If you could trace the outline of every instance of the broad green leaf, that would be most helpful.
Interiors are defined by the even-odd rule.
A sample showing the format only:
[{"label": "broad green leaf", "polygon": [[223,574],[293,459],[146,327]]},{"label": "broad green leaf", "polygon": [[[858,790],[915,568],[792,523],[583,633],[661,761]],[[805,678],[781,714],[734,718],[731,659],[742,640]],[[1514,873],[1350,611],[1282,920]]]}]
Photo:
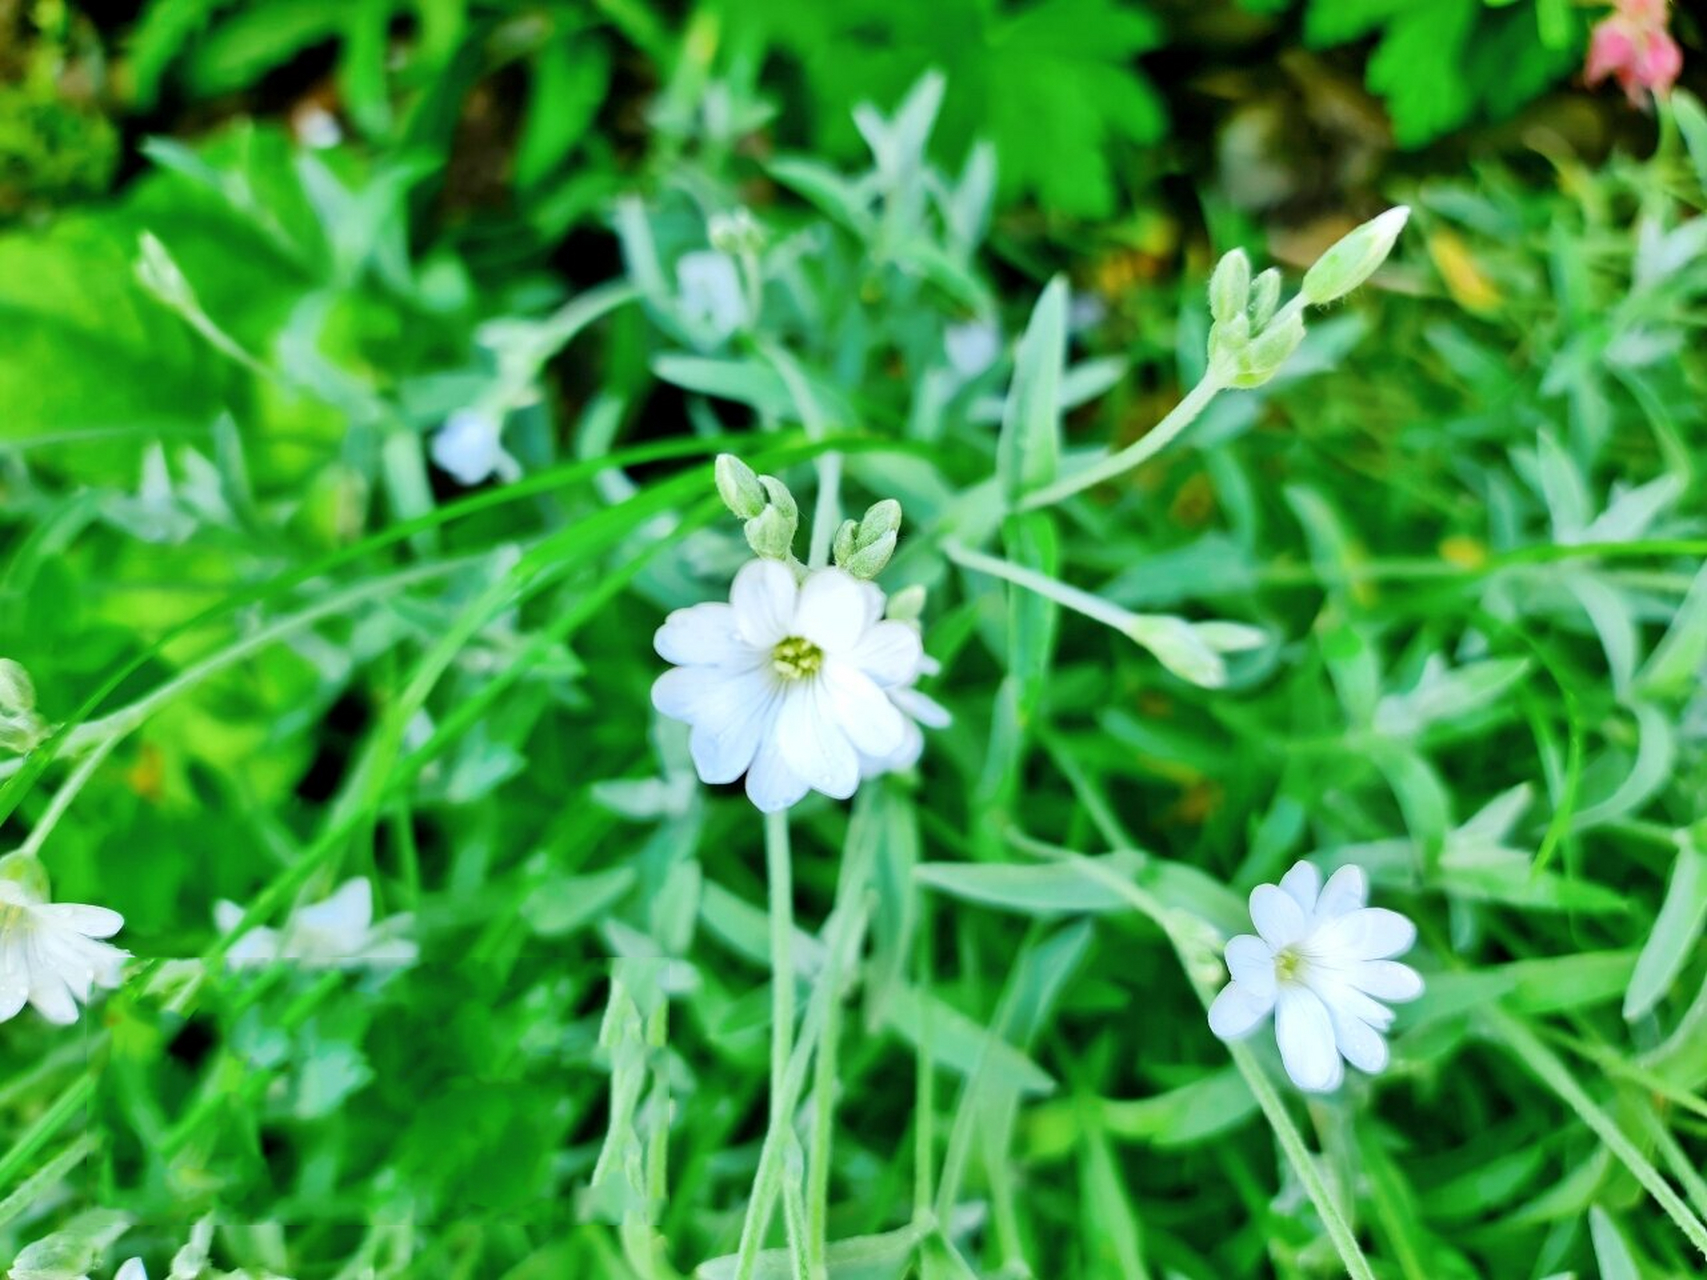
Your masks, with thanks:
[{"label": "broad green leaf", "polygon": [[[914,870],[914,878],[921,884],[954,897],[1028,915],[1048,916],[1130,910],[1130,902],[1104,881],[1091,874],[1076,862],[1029,864],[923,863]],[[1143,860],[1130,853],[1117,853],[1090,860],[1124,881],[1134,879]]]}]

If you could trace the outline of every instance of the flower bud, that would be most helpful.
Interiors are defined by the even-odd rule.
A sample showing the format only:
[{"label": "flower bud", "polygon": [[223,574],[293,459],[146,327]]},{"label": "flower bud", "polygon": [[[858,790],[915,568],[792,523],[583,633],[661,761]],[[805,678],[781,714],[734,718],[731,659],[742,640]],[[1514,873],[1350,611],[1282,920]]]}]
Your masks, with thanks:
[{"label": "flower bud", "polygon": [[1236,370],[1238,361],[1250,340],[1250,324],[1247,316],[1241,311],[1225,321],[1216,321],[1210,328],[1207,345],[1209,361],[1212,367],[1222,367],[1230,372]]},{"label": "flower bud", "polygon": [[758,516],[767,504],[766,492],[755,472],[735,455],[724,453],[717,456],[715,463],[715,476],[718,492],[733,514],[744,520]]},{"label": "flower bud", "polygon": [[898,540],[898,533],[891,529],[874,541],[860,547],[849,556],[841,566],[854,577],[870,580],[875,578],[887,565],[892,556]]},{"label": "flower bud", "polygon": [[927,589],[921,584],[913,584],[896,592],[889,598],[886,611],[886,617],[891,620],[910,622],[916,621],[922,616],[927,600]]},{"label": "flower bud", "polygon": [[35,705],[35,692],[28,673],[22,665],[11,659],[0,659],[0,715],[9,715],[34,711]]},{"label": "flower bud", "polygon": [[1182,618],[1166,615],[1134,615],[1125,628],[1129,637],[1147,650],[1173,674],[1199,687],[1218,688],[1226,685],[1227,675],[1225,664],[1213,647],[1202,638],[1192,624]]},{"label": "flower bud", "polygon": [[1279,371],[1301,343],[1305,334],[1305,328],[1301,318],[1294,313],[1285,323],[1264,330],[1238,353],[1236,364],[1237,371],[1231,379],[1231,386],[1242,389],[1249,389],[1266,383]]},{"label": "flower bud", "polygon": [[885,536],[897,532],[902,521],[902,509],[900,503],[893,499],[884,499],[868,508],[859,526],[858,543],[861,548],[873,544]]},{"label": "flower bud", "polygon": [[1282,282],[1280,272],[1274,268],[1269,268],[1258,275],[1253,284],[1249,307],[1250,321],[1255,331],[1260,331],[1273,317],[1278,307]]},{"label": "flower bud", "polygon": [[843,565],[858,549],[857,541],[859,525],[850,519],[842,522],[833,538],[833,557],[837,565]]},{"label": "flower bud", "polygon": [[747,521],[744,532],[750,547],[760,557],[786,561],[791,554],[798,519],[785,513],[780,506],[767,506],[757,517]]},{"label": "flower bud", "polygon": [[0,857],[0,877],[18,883],[29,897],[36,902],[46,902],[51,896],[51,887],[45,867],[34,854],[18,850]]},{"label": "flower bud", "polygon": [[1251,286],[1251,270],[1249,261],[1242,249],[1235,249],[1222,257],[1212,275],[1209,287],[1210,312],[1216,321],[1224,323],[1245,310]]},{"label": "flower bud", "polygon": [[181,308],[194,304],[193,292],[183,273],[160,240],[150,232],[144,232],[140,237],[140,256],[135,265],[136,275],[144,287],[162,301],[169,305]]},{"label": "flower bud", "polygon": [[707,234],[712,247],[721,252],[738,255],[757,252],[764,246],[765,232],[749,210],[743,207],[728,213],[713,214],[708,220]]},{"label": "flower bud", "polygon": [[1330,248],[1308,271],[1303,281],[1302,294],[1311,305],[1321,306],[1344,296],[1366,281],[1388,256],[1409,215],[1409,206],[1397,206],[1356,228]]},{"label": "flower bud", "polygon": [[772,476],[759,476],[759,482],[763,488],[772,507],[780,509],[784,517],[792,526],[798,522],[798,508],[791,492],[784,483]]}]

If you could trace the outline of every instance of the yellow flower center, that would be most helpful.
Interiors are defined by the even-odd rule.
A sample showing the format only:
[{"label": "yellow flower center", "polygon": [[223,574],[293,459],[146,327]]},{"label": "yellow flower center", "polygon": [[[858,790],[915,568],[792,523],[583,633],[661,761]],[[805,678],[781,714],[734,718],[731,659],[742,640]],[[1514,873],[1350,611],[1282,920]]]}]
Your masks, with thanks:
[{"label": "yellow flower center", "polygon": [[772,651],[771,664],[774,671],[785,680],[800,680],[811,676],[818,672],[823,662],[823,652],[817,645],[802,637],[792,636],[779,641]]},{"label": "yellow flower center", "polygon": [[1276,954],[1274,962],[1277,980],[1284,982],[1296,982],[1301,980],[1306,963],[1306,957],[1293,946],[1287,946]]}]

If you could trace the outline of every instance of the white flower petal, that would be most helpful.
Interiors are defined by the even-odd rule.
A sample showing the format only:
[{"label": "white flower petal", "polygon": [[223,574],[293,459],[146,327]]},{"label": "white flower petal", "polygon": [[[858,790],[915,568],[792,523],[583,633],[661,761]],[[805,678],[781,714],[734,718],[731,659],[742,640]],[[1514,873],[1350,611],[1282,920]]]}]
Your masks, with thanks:
[{"label": "white flower petal", "polygon": [[737,574],[731,589],[731,604],[735,612],[737,632],[746,645],[767,651],[792,634],[798,596],[798,588],[792,571],[780,562],[764,558],[747,562]]},{"label": "white flower petal", "polygon": [[77,1003],[64,976],[44,963],[38,964],[32,963],[30,971],[29,1001],[45,1019],[58,1025],[71,1025],[77,1021]]},{"label": "white flower petal", "polygon": [[1276,983],[1273,951],[1262,939],[1251,935],[1238,935],[1229,941],[1225,950],[1225,960],[1232,979],[1252,991],[1272,999]]},{"label": "white flower petal", "polygon": [[705,724],[717,730],[750,711],[756,700],[762,698],[773,686],[762,667],[743,671],[718,667],[674,667],[660,675],[652,687],[652,703],[662,714],[694,725]]},{"label": "white flower petal", "polygon": [[952,722],[952,715],[933,699],[911,686],[889,689],[889,697],[903,713],[925,726],[935,729],[947,728]]},{"label": "white flower petal", "polygon": [[829,656],[825,661],[819,676],[827,708],[856,750],[870,756],[885,757],[898,750],[905,734],[905,719],[888,695],[861,671],[844,661]]},{"label": "white flower petal", "polygon": [[1414,924],[1400,913],[1383,908],[1358,908],[1337,917],[1321,927],[1316,936],[1319,944],[1353,960],[1382,960],[1404,953],[1414,944],[1417,935]]},{"label": "white flower petal", "polygon": [[318,903],[299,909],[295,914],[295,921],[300,926],[356,945],[372,923],[372,883],[364,877],[356,877],[341,884],[332,895]]},{"label": "white flower petal", "polygon": [[1334,1037],[1340,1053],[1350,1064],[1369,1074],[1377,1074],[1385,1069],[1389,1061],[1389,1051],[1387,1043],[1381,1034],[1368,1024],[1328,1003],[1328,1008],[1334,1031]]},{"label": "white flower petal", "polygon": [[923,736],[916,723],[903,718],[903,737],[899,746],[888,755],[880,757],[861,754],[860,761],[862,778],[873,778],[886,773],[908,770],[917,763],[922,754],[924,743]]},{"label": "white flower petal", "polygon": [[714,666],[740,668],[757,665],[765,656],[765,650],[755,648],[741,639],[737,626],[735,610],[730,604],[713,602],[672,611],[654,636],[654,649],[665,660],[677,665]]},{"label": "white flower petal", "polygon": [[1367,877],[1359,866],[1348,864],[1338,869],[1330,876],[1317,901],[1316,914],[1319,921],[1333,918],[1364,907],[1367,901],[1368,888]]},{"label": "white flower petal", "polygon": [[0,1021],[9,1020],[19,1012],[27,1001],[29,993],[28,974],[21,948],[12,940],[0,940]]},{"label": "white flower petal", "polygon": [[280,957],[281,945],[277,931],[269,927],[259,926],[245,933],[226,953],[227,963],[232,967],[238,968],[259,966],[274,962]]},{"label": "white flower petal", "polygon": [[1272,990],[1266,994],[1251,990],[1239,982],[1234,981],[1227,984],[1212,1003],[1208,1015],[1209,1026],[1215,1035],[1224,1040],[1238,1039],[1249,1034],[1274,1009],[1275,999]]},{"label": "white flower petal", "polygon": [[59,926],[93,938],[105,938],[116,934],[123,926],[122,914],[107,908],[89,905],[48,903],[34,908],[37,916]]},{"label": "white flower petal", "polygon": [[774,812],[789,808],[803,798],[810,787],[790,766],[777,744],[776,736],[773,732],[763,739],[745,781],[746,793],[754,805],[763,812]]},{"label": "white flower petal", "polygon": [[1391,1009],[1365,994],[1336,973],[1328,978],[1313,977],[1308,983],[1322,1001],[1332,1009],[1365,1022],[1378,1031],[1385,1031],[1391,1027],[1395,1017]]},{"label": "white flower petal", "polygon": [[695,726],[690,736],[690,752],[698,775],[703,782],[713,784],[731,783],[750,767],[762,739],[772,730],[779,702],[778,688],[759,671],[737,679],[744,681],[742,699],[730,717],[715,722],[707,721]]},{"label": "white flower petal", "polygon": [[124,1262],[114,1275],[113,1280],[149,1280],[142,1260],[138,1257],[132,1257]]},{"label": "white flower petal", "polygon": [[918,631],[905,623],[888,620],[874,624],[845,656],[880,685],[887,687],[907,685],[917,679],[923,658],[922,645]]},{"label": "white flower petal", "polygon": [[801,587],[794,617],[795,633],[817,644],[827,655],[846,652],[858,643],[870,621],[871,599],[864,589],[867,585],[839,568],[826,568],[813,573]]},{"label": "white flower petal", "polygon": [[1319,871],[1311,862],[1299,861],[1280,880],[1279,887],[1295,900],[1305,914],[1309,915],[1316,910],[1318,896],[1321,889],[1321,876]]},{"label": "white flower petal", "polygon": [[1379,1000],[1402,1002],[1418,998],[1423,993],[1424,984],[1420,975],[1409,966],[1392,960],[1372,960],[1354,966],[1347,975],[1348,982],[1358,989]]},{"label": "white flower petal", "polygon": [[806,680],[786,690],[776,721],[775,740],[789,767],[814,789],[838,799],[849,798],[857,787],[859,779],[858,759],[853,747],[830,709],[828,696],[819,680]]},{"label": "white flower petal", "polygon": [[1250,894],[1249,907],[1253,923],[1264,941],[1277,951],[1299,940],[1306,933],[1307,921],[1305,913],[1292,896],[1277,886],[1270,884],[1257,885]]},{"label": "white flower petal", "polygon": [[1343,1067],[1328,1009],[1311,990],[1297,985],[1284,984],[1279,988],[1276,1005],[1276,1034],[1283,1062],[1289,1075],[1298,1087],[1308,1092],[1327,1092],[1337,1088],[1343,1079]]}]

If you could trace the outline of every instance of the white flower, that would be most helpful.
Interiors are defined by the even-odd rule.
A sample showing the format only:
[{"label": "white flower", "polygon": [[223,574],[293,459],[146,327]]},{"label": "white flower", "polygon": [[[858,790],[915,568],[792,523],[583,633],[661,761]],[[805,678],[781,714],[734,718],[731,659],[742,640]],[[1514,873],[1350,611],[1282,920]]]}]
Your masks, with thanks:
[{"label": "white flower", "polygon": [[[281,931],[259,926],[244,934],[226,955],[232,967],[253,967],[287,959],[308,968],[402,967],[413,963],[418,955],[415,943],[404,936],[413,923],[410,914],[394,915],[374,925],[371,883],[359,877],[347,881],[323,901],[294,911]],[[231,932],[243,917],[243,907],[221,899],[214,906],[215,923],[221,932]]]},{"label": "white flower", "polygon": [[944,346],[950,367],[961,382],[969,381],[991,366],[1001,353],[1002,339],[1000,330],[994,324],[984,321],[969,321],[951,326],[944,332]]},{"label": "white flower", "polygon": [[124,925],[121,914],[100,906],[47,902],[19,881],[0,877],[0,1022],[14,1017],[28,1001],[48,1021],[66,1026],[77,1021],[77,1003],[88,1004],[93,987],[116,988],[120,983],[123,964],[129,953],[100,940],[112,936]]},{"label": "white flower", "polygon": [[882,619],[885,602],[882,590],[837,568],[819,569],[798,584],[793,571],[779,561],[760,559],[744,565],[733,582],[730,603],[707,603],[672,612],[654,638],[658,654],[677,666],[657,679],[651,695],[659,712],[692,725],[690,752],[702,782],[727,783],[746,773],[746,792],[758,808],[769,813],[787,808],[813,789],[836,798],[849,798],[860,782],[862,757],[885,762],[907,741],[908,720],[894,700],[918,677],[923,657],[919,634],[910,624]]},{"label": "white flower", "polygon": [[717,344],[743,326],[747,319],[747,303],[736,262],[728,254],[715,250],[699,250],[684,254],[677,263],[676,272],[681,307],[685,319],[709,345]]},{"label": "white flower", "polygon": [[500,416],[484,410],[466,409],[452,413],[434,437],[431,446],[431,455],[435,464],[465,486],[477,485],[495,474],[506,483],[517,479],[521,473],[519,464],[502,446],[502,422]]},{"label": "white flower", "polygon": [[1301,861],[1276,885],[1258,885],[1250,895],[1250,912],[1260,936],[1241,935],[1230,939],[1224,956],[1232,979],[1209,1008],[1209,1023],[1214,1034],[1229,1041],[1249,1034],[1273,1010],[1279,1047],[1288,1074],[1303,1091],[1330,1092],[1343,1081],[1342,1059],[1368,1073],[1378,1073],[1388,1064],[1388,1047],[1381,1033],[1390,1027],[1394,1014],[1378,1000],[1407,1001],[1422,994],[1423,981],[1413,969],[1390,958],[1409,950],[1417,935],[1413,923],[1396,911],[1367,907],[1367,881],[1360,867],[1345,865],[1323,887],[1318,869]]},{"label": "white flower", "polygon": [[113,1280],[148,1280],[146,1269],[140,1257],[132,1257],[124,1262],[114,1274]]}]

